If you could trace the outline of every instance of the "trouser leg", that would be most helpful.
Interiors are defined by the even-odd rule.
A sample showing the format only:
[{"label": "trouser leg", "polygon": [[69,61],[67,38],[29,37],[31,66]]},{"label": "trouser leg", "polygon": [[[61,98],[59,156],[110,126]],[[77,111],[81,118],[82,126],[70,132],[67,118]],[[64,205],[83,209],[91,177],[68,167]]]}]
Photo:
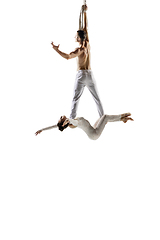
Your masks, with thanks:
[{"label": "trouser leg", "polygon": [[84,90],[85,85],[84,85],[83,81],[76,79],[74,90],[73,98],[71,107],[71,111],[70,118],[73,119],[76,117],[76,114],[79,101],[82,94]]},{"label": "trouser leg", "polygon": [[89,75],[87,81],[87,86],[89,90],[92,95],[95,102],[97,106],[98,112],[101,118],[104,114],[103,107],[99,97],[96,85],[93,79],[92,75]]}]

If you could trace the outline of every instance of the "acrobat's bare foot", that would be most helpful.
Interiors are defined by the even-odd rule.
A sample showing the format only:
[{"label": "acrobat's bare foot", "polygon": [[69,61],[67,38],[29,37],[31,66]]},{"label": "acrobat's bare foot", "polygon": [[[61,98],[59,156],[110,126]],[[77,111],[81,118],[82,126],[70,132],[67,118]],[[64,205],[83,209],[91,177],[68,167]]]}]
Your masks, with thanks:
[{"label": "acrobat's bare foot", "polygon": [[35,134],[36,136],[42,132],[42,130],[38,130]]},{"label": "acrobat's bare foot", "polygon": [[121,122],[122,120],[125,124],[128,120],[135,121],[130,117],[131,115],[131,113],[125,113],[121,115]]}]

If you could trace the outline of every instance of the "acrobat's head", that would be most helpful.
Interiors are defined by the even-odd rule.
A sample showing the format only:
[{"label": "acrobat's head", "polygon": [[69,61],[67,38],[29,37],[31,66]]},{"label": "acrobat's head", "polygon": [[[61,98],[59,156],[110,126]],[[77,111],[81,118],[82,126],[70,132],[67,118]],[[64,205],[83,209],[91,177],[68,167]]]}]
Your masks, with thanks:
[{"label": "acrobat's head", "polygon": [[85,42],[86,38],[86,32],[83,30],[78,30],[76,36],[76,41],[80,43],[81,45],[83,42],[84,40]]},{"label": "acrobat's head", "polygon": [[68,127],[69,125],[69,123],[65,124],[64,123],[67,118],[66,116],[61,116],[59,120],[57,125],[60,131],[62,131]]}]

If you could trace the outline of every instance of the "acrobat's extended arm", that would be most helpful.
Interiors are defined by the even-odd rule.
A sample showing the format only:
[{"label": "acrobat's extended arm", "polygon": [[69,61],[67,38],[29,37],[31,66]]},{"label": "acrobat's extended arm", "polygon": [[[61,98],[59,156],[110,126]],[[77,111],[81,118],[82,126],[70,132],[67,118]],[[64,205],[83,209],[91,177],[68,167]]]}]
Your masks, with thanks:
[{"label": "acrobat's extended arm", "polygon": [[56,125],[55,125],[45,128],[42,129],[37,131],[35,134],[36,136],[42,132],[42,131],[49,130],[53,128],[57,128],[59,126]]},{"label": "acrobat's extended arm", "polygon": [[59,46],[61,45],[56,46],[56,44],[55,46],[53,42],[50,44],[52,45],[54,50],[60,55],[64,58],[68,60],[76,57],[82,54],[84,50],[83,48],[78,48],[76,49],[72,52],[68,54],[65,53],[59,50]]},{"label": "acrobat's extended arm", "polygon": [[86,33],[86,39],[89,43],[88,31],[88,27],[87,14],[86,12],[88,8],[87,5],[82,5],[82,9],[83,17],[84,25],[83,29]]}]

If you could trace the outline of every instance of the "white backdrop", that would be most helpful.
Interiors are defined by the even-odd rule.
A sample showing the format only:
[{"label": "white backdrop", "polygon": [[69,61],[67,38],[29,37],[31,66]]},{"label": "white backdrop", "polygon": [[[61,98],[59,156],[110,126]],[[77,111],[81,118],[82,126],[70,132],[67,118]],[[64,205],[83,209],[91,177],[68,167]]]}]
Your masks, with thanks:
[{"label": "white backdrop", "polygon": [[[35,137],[34,133],[41,128],[56,124],[61,114],[69,117],[76,71],[76,59],[67,61],[59,56],[52,48],[50,43],[60,44],[60,49],[68,53],[77,47],[74,37],[78,28],[78,19],[82,1],[64,0],[59,1],[47,0],[43,1],[31,0],[25,1],[9,0],[1,2],[0,13],[0,75],[1,127],[0,136],[1,140],[0,161],[0,239],[5,240],[15,239],[20,240],[52,240],[89,240],[114,240],[121,239],[125,240],[160,239],[159,227],[160,223],[160,189],[159,115],[160,44],[160,37],[159,26],[160,20],[158,0],[146,1],[142,0],[126,1],[111,0],[88,1],[88,15],[89,33],[91,48],[91,66],[97,83],[98,89],[106,114],[116,114],[131,112],[135,121],[124,124],[120,122],[107,124],[102,136],[96,141],[91,141],[81,129],[67,129],[63,132],[53,129]],[[78,117],[83,116],[93,124],[99,118],[96,106],[87,88],[81,98],[78,110]]]}]

